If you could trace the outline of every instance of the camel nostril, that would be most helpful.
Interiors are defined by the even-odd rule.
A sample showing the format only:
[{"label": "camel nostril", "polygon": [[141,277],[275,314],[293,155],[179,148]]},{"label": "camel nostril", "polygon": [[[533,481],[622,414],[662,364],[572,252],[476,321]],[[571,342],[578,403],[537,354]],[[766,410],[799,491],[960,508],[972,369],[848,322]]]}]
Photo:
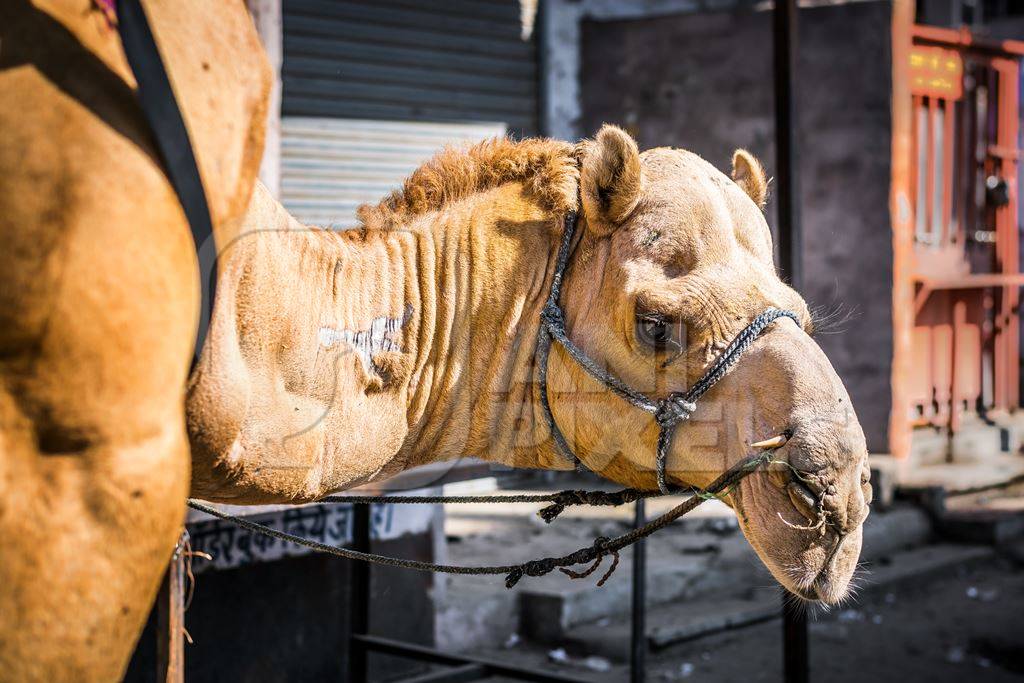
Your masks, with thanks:
[{"label": "camel nostril", "polygon": [[862,485],[861,490],[865,505],[870,505],[873,501],[873,488],[868,484]]},{"label": "camel nostril", "polygon": [[793,480],[785,489],[792,503],[799,513],[805,517],[808,521],[814,522],[817,518],[817,499],[808,488],[798,481]]},{"label": "camel nostril", "polygon": [[804,488],[810,492],[815,498],[819,498],[823,495],[836,493],[834,484],[822,484],[819,477],[812,472],[806,470],[791,468],[790,474],[791,480],[798,483]]}]

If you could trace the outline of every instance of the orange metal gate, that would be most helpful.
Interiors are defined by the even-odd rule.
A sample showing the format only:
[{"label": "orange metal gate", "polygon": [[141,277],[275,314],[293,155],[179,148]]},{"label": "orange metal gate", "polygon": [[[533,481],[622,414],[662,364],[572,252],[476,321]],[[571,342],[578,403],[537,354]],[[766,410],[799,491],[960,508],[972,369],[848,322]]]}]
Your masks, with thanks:
[{"label": "orange metal gate", "polygon": [[1017,199],[1019,95],[1019,57],[1005,50],[977,44],[969,32],[913,26],[909,62],[909,86],[912,102],[908,193],[912,239],[910,272],[914,287],[914,316],[906,391],[912,413],[907,417],[915,427],[929,425],[956,433],[965,413],[1014,410],[1019,404],[1020,330],[1019,308],[1021,283]]}]

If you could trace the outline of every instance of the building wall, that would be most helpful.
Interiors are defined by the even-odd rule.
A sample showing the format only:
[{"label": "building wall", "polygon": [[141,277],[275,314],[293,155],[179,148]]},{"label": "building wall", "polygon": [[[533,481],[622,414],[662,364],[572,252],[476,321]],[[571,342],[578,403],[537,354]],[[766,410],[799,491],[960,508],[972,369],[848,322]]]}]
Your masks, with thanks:
[{"label": "building wall", "polygon": [[[818,341],[847,385],[873,452],[886,451],[890,407],[892,249],[888,200],[890,176],[891,74],[890,41],[891,5],[887,0],[802,9],[799,16],[798,97],[800,165],[804,235],[805,297],[824,319]],[[642,148],[666,144],[690,149],[727,172],[734,148],[746,147],[762,160],[771,177],[774,166],[774,127],[770,13],[745,9],[728,12],[678,14],[631,20],[585,20],[582,25],[580,56],[581,103],[580,134],[591,135],[604,121],[622,124],[636,134]],[[775,222],[775,206],[770,200],[767,210],[770,224]]]}]

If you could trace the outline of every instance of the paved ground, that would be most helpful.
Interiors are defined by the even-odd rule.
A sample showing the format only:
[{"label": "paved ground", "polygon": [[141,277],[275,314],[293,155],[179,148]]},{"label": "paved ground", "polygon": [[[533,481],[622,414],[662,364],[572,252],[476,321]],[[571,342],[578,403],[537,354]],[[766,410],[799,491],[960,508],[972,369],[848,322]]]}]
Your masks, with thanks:
[{"label": "paved ground", "polygon": [[[1017,559],[999,558],[975,568],[959,568],[916,585],[902,585],[889,591],[872,592],[843,608],[814,614],[811,626],[812,681],[839,683],[891,682],[900,683],[987,682],[1020,681],[1024,676],[1024,567],[1020,553]],[[780,681],[781,661],[780,622],[774,621],[676,646],[650,655],[648,681]],[[624,667],[616,666],[599,673],[605,661],[552,664],[550,653],[539,648],[519,644],[494,654],[602,682],[629,680]]]}]

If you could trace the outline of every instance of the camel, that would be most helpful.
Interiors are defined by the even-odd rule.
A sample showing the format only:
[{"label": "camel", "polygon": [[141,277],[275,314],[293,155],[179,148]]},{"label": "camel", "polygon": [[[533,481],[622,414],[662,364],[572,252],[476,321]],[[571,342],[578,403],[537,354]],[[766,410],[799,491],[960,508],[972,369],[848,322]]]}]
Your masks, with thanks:
[{"label": "camel", "polygon": [[[473,456],[518,467],[563,470],[574,466],[556,451],[539,405],[535,344],[566,214],[578,210],[578,229],[561,297],[569,335],[585,352],[637,388],[658,397],[691,384],[735,333],[770,305],[793,312],[801,323],[779,319],[677,430],[666,468],[672,484],[704,486],[760,444],[772,444],[776,464],[724,495],[756,553],[782,585],[808,600],[836,603],[846,595],[858,556],[870,495],[865,439],[842,383],[810,335],[813,324],[803,299],[778,277],[763,209],[768,185],[759,162],[739,149],[728,176],[684,149],[639,150],[627,133],[611,125],[579,145],[546,139],[504,140],[446,150],[419,168],[391,195],[360,210],[360,225],[342,232],[301,225],[255,180],[270,74],[243,6],[195,1],[146,5],[195,147],[211,207],[219,256],[219,280],[210,329],[193,372],[188,371],[199,305],[195,247],[132,98],[133,82],[106,19],[85,0],[31,3],[21,0],[0,9],[0,128],[11,134],[0,147],[0,224],[4,235],[0,412],[0,528],[5,545],[0,568],[0,665],[14,680],[113,680],[123,672],[180,529],[186,495],[233,504],[304,503],[427,463]],[[551,408],[569,444],[586,468],[625,486],[655,489],[654,447],[658,429],[650,415],[625,405],[555,347],[547,364]]]},{"label": "camel", "polygon": [[[420,167],[389,197],[359,210],[360,227],[342,232],[302,226],[258,183],[247,214],[220,254],[222,275],[207,341],[188,388],[186,409],[192,456],[192,495],[209,501],[239,504],[308,502],[347,488],[380,481],[418,465],[470,456],[521,468],[570,469],[573,465],[557,452],[540,406],[535,343],[567,212],[579,210],[579,227],[561,297],[569,334],[585,352],[641,391],[660,396],[690,386],[734,335],[769,306],[794,312],[801,323],[777,320],[698,407],[691,421],[677,428],[667,467],[671,483],[703,487],[766,440],[779,449],[768,476],[751,476],[726,498],[752,546],[779,582],[802,597],[834,604],[846,594],[857,560],[871,493],[864,436],[842,383],[809,334],[812,324],[806,304],[776,273],[763,205],[768,185],[761,165],[743,149],[735,152],[731,178],[691,152],[664,148],[640,152],[630,135],[608,125],[593,140],[576,145],[547,139],[494,140],[471,147],[447,149]],[[588,469],[625,486],[656,489],[654,455],[659,426],[652,417],[623,403],[556,347],[547,362],[551,408],[572,449]],[[814,526],[821,508],[830,523]]]},{"label": "camel", "polygon": [[[0,9],[0,327],[0,678],[12,681],[108,681],[120,678],[146,619],[181,528],[189,486],[189,456],[183,397],[196,335],[199,293],[197,260],[188,225],[162,167],[134,94],[135,82],[126,63],[118,34],[102,7],[89,0],[3,0]],[[176,1],[145,4],[193,141],[214,222],[224,230],[241,219],[248,205],[261,156],[271,73],[252,22],[241,2]]]}]

